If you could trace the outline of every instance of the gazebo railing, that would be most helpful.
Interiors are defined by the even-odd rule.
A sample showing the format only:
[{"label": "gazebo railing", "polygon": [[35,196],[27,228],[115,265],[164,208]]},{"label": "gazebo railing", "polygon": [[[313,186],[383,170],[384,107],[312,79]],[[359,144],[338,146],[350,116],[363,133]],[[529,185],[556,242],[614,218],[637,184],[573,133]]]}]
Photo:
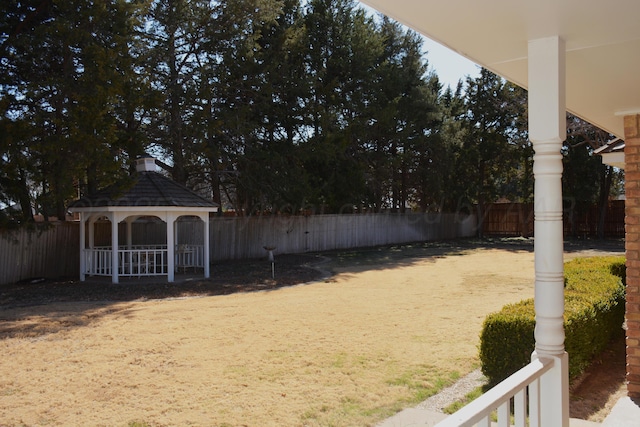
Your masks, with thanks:
[{"label": "gazebo railing", "polygon": [[[129,246],[119,246],[118,253],[118,276],[129,277],[168,275],[168,251],[166,245],[131,245]],[[113,272],[111,247],[99,247],[84,249],[85,265],[85,274],[91,276],[111,276]],[[181,244],[175,246],[174,253],[175,259],[174,263],[176,270],[191,268],[204,268],[204,245],[195,245]]]},{"label": "gazebo railing", "polygon": [[184,270],[188,268],[200,268],[204,267],[204,245],[199,245],[181,244],[175,246],[175,265],[177,270],[181,268]]},{"label": "gazebo railing", "polygon": [[118,251],[119,259],[119,267],[118,276],[149,276],[166,275],[168,270],[167,263],[167,249],[121,249]]},{"label": "gazebo railing", "polygon": [[85,258],[85,274],[92,276],[112,276],[112,252],[111,248],[100,247],[100,248],[84,249],[83,253]]}]

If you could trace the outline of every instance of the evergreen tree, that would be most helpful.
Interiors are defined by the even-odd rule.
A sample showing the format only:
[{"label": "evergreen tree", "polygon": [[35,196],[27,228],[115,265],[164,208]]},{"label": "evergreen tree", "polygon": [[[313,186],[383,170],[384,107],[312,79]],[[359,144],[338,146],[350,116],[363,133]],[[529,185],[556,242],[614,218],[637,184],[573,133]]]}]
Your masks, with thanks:
[{"label": "evergreen tree", "polygon": [[358,131],[362,128],[355,124],[361,112],[365,95],[362,91],[368,87],[365,83],[370,76],[369,72],[374,65],[377,46],[367,44],[375,39],[375,28],[372,20],[366,17],[363,11],[356,8],[355,2],[351,0],[312,0],[308,2],[304,22],[307,33],[307,55],[305,59],[306,77],[309,82],[309,95],[304,105],[306,113],[306,126],[303,130],[303,149],[304,167],[309,178],[309,202],[324,212],[340,212],[349,211],[360,203],[364,189],[365,176],[360,157]]},{"label": "evergreen tree", "polygon": [[514,145],[511,140],[517,113],[510,107],[512,99],[510,89],[505,83],[503,79],[487,70],[482,69],[479,77],[467,80],[466,101],[467,113],[466,118],[466,132],[459,158],[458,171],[461,177],[465,177],[467,196],[476,205],[479,222],[478,233],[482,236],[482,225],[484,220],[486,204],[495,201],[500,195],[500,185],[501,179],[512,166],[514,157]]},{"label": "evergreen tree", "polygon": [[4,198],[19,199],[26,217],[27,195],[45,216],[55,215],[64,221],[67,202],[77,196],[76,186],[88,178],[91,183],[107,183],[117,179],[118,171],[116,157],[119,151],[115,130],[113,107],[131,70],[121,67],[128,54],[128,43],[136,25],[134,10],[136,6],[122,0],[99,2],[74,0],[70,1],[42,1],[33,6],[20,2],[3,2],[3,8],[6,12],[2,25],[1,61],[3,80],[0,86],[0,97],[3,107],[2,126],[8,133],[3,142],[3,161],[10,162],[8,179],[14,181],[13,189]]}]

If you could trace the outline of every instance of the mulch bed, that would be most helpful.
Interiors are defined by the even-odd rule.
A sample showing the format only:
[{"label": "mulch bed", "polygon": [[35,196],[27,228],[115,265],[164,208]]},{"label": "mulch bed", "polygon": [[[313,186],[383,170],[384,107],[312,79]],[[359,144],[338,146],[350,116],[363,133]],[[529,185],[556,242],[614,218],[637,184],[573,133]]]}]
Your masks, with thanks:
[{"label": "mulch bed", "polygon": [[276,257],[275,268],[275,279],[272,279],[271,264],[265,260],[238,261],[215,264],[211,266],[211,279],[204,279],[196,277],[191,280],[181,281],[178,274],[175,283],[167,283],[165,277],[160,277],[157,282],[148,279],[123,279],[119,284],[113,284],[106,278],[81,282],[77,279],[59,280],[34,279],[12,284],[0,286],[0,305],[6,308],[22,306],[39,305],[55,302],[99,301],[126,301],[171,298],[194,296],[208,296],[276,289],[321,279],[324,273],[311,267],[321,261],[320,256],[299,254],[297,255],[280,255]]}]

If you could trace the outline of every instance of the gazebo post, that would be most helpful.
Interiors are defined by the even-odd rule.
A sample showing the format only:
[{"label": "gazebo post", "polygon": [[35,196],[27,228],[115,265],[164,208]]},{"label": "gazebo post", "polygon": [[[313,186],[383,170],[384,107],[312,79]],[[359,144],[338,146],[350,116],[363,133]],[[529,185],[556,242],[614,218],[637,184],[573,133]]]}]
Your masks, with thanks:
[{"label": "gazebo post", "polygon": [[179,217],[178,215],[175,219],[174,226],[173,224],[174,238],[174,245],[179,245],[180,243],[180,239],[178,225],[178,221]]},{"label": "gazebo post", "polygon": [[85,244],[86,239],[85,234],[85,229],[86,217],[85,213],[81,212],[80,213],[79,235],[80,242],[79,246],[80,250],[80,256],[79,265],[80,271],[79,273],[80,281],[85,281],[86,277],[85,275],[86,267]]},{"label": "gazebo post", "polygon": [[203,253],[204,273],[204,278],[210,278],[210,241],[209,232],[210,234],[209,227],[209,214],[207,213],[202,215],[201,214],[201,218],[204,222],[204,249]]},{"label": "gazebo post", "polygon": [[175,258],[175,238],[174,233],[175,214],[171,212],[167,212],[166,218],[167,236],[167,281],[170,283],[174,282]]},{"label": "gazebo post", "polygon": [[111,221],[112,259],[112,283],[116,284],[119,283],[118,271],[119,265],[119,256],[118,252],[119,248],[118,237],[118,216],[116,212],[112,212],[108,215]]},{"label": "gazebo post", "polygon": [[126,240],[127,247],[130,251],[132,248],[132,222],[137,218],[135,217],[127,217],[125,221],[126,223],[126,236],[127,242]]},{"label": "gazebo post", "polygon": [[94,249],[95,245],[95,227],[96,217],[95,215],[91,215],[87,218],[88,226],[88,246],[90,249]]},{"label": "gazebo post", "polygon": [[568,357],[564,347],[565,334],[563,325],[564,303],[563,234],[563,215],[561,178],[563,169],[561,152],[562,142],[566,137],[565,80],[565,43],[558,36],[529,41],[528,54],[529,110],[529,136],[534,148],[535,204],[535,240],[534,244],[535,264],[535,350],[531,358],[553,358],[554,363],[551,375],[544,375],[540,381],[541,424],[547,426],[569,427]]}]

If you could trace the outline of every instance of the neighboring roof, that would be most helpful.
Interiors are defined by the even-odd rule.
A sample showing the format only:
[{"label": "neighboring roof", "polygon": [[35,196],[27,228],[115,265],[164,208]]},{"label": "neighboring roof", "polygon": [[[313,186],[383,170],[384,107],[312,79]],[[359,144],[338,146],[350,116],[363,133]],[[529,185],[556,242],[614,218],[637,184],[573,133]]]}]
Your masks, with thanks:
[{"label": "neighboring roof", "polygon": [[624,155],[625,141],[619,138],[613,140],[595,150],[594,149],[594,154],[601,155],[603,163],[621,169],[625,170],[625,157]]},{"label": "neighboring roof", "polygon": [[625,147],[625,141],[619,138],[614,139],[608,142],[604,145],[593,151],[596,154],[602,154],[618,152],[623,152]]},{"label": "neighboring roof", "polygon": [[[624,137],[623,115],[640,114],[640,26],[637,21],[640,16],[640,0],[537,0],[533,1],[487,0],[426,1],[422,0],[359,0],[421,33],[524,88],[528,87],[528,41],[557,36],[566,42],[566,105],[568,110],[577,116],[619,137]],[[440,64],[429,64],[437,69]]]},{"label": "neighboring roof", "polygon": [[156,172],[144,171],[138,172],[133,183],[130,187],[114,186],[108,187],[91,195],[86,196],[71,203],[70,208],[110,207],[112,206],[125,207],[194,207],[211,208],[219,205],[201,196],[184,186]]}]

